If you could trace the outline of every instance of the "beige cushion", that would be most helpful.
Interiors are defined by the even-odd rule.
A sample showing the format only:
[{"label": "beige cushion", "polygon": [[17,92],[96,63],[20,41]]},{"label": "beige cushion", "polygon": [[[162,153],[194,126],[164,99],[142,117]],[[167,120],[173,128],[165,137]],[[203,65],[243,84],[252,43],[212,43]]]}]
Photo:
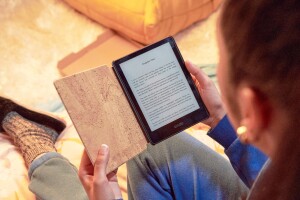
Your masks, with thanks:
[{"label": "beige cushion", "polygon": [[70,5],[77,10],[94,20],[107,27],[112,29],[141,43],[148,44],[170,35],[173,35],[197,21],[205,18],[215,10],[221,2],[223,0],[126,0],[64,0]]}]

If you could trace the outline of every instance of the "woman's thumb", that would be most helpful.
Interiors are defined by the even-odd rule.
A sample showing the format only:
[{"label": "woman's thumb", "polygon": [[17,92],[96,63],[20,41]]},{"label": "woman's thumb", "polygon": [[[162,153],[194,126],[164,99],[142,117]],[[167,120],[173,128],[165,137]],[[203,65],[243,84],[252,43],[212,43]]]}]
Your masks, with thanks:
[{"label": "woman's thumb", "polygon": [[100,180],[104,178],[106,178],[106,168],[108,163],[109,157],[109,148],[106,144],[102,144],[97,156],[94,166],[94,175],[96,179]]}]

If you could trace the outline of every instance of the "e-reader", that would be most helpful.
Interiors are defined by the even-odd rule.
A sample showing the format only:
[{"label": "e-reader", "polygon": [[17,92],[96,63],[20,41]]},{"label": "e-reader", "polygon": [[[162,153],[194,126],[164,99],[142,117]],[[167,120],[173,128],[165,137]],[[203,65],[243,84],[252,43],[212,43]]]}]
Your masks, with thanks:
[{"label": "e-reader", "polygon": [[209,114],[203,102],[191,76],[186,67],[183,59],[173,37],[167,37],[167,38],[148,46],[113,62],[113,68],[131,106],[143,131],[151,143],[155,144],[179,132],[180,132],[201,121],[208,118]]}]

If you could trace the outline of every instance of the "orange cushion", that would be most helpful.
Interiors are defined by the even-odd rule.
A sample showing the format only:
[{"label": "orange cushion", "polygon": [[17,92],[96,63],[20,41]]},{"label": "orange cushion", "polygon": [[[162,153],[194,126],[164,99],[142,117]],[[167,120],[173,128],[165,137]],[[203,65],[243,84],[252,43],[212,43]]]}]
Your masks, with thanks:
[{"label": "orange cushion", "polygon": [[82,13],[101,24],[135,40],[144,44],[152,43],[169,35],[173,35],[197,21],[205,18],[215,10],[222,0],[141,0],[64,0],[71,6]]}]

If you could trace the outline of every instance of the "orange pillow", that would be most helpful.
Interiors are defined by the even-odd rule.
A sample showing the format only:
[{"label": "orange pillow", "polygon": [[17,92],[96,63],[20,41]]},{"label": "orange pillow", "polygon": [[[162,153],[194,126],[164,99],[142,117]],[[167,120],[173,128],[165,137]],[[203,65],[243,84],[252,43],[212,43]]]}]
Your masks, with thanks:
[{"label": "orange pillow", "polygon": [[184,29],[195,22],[205,18],[213,12],[223,0],[141,0],[64,0],[71,6],[82,13],[101,24],[135,40],[144,44],[152,43],[167,36],[176,34],[179,31]]}]

